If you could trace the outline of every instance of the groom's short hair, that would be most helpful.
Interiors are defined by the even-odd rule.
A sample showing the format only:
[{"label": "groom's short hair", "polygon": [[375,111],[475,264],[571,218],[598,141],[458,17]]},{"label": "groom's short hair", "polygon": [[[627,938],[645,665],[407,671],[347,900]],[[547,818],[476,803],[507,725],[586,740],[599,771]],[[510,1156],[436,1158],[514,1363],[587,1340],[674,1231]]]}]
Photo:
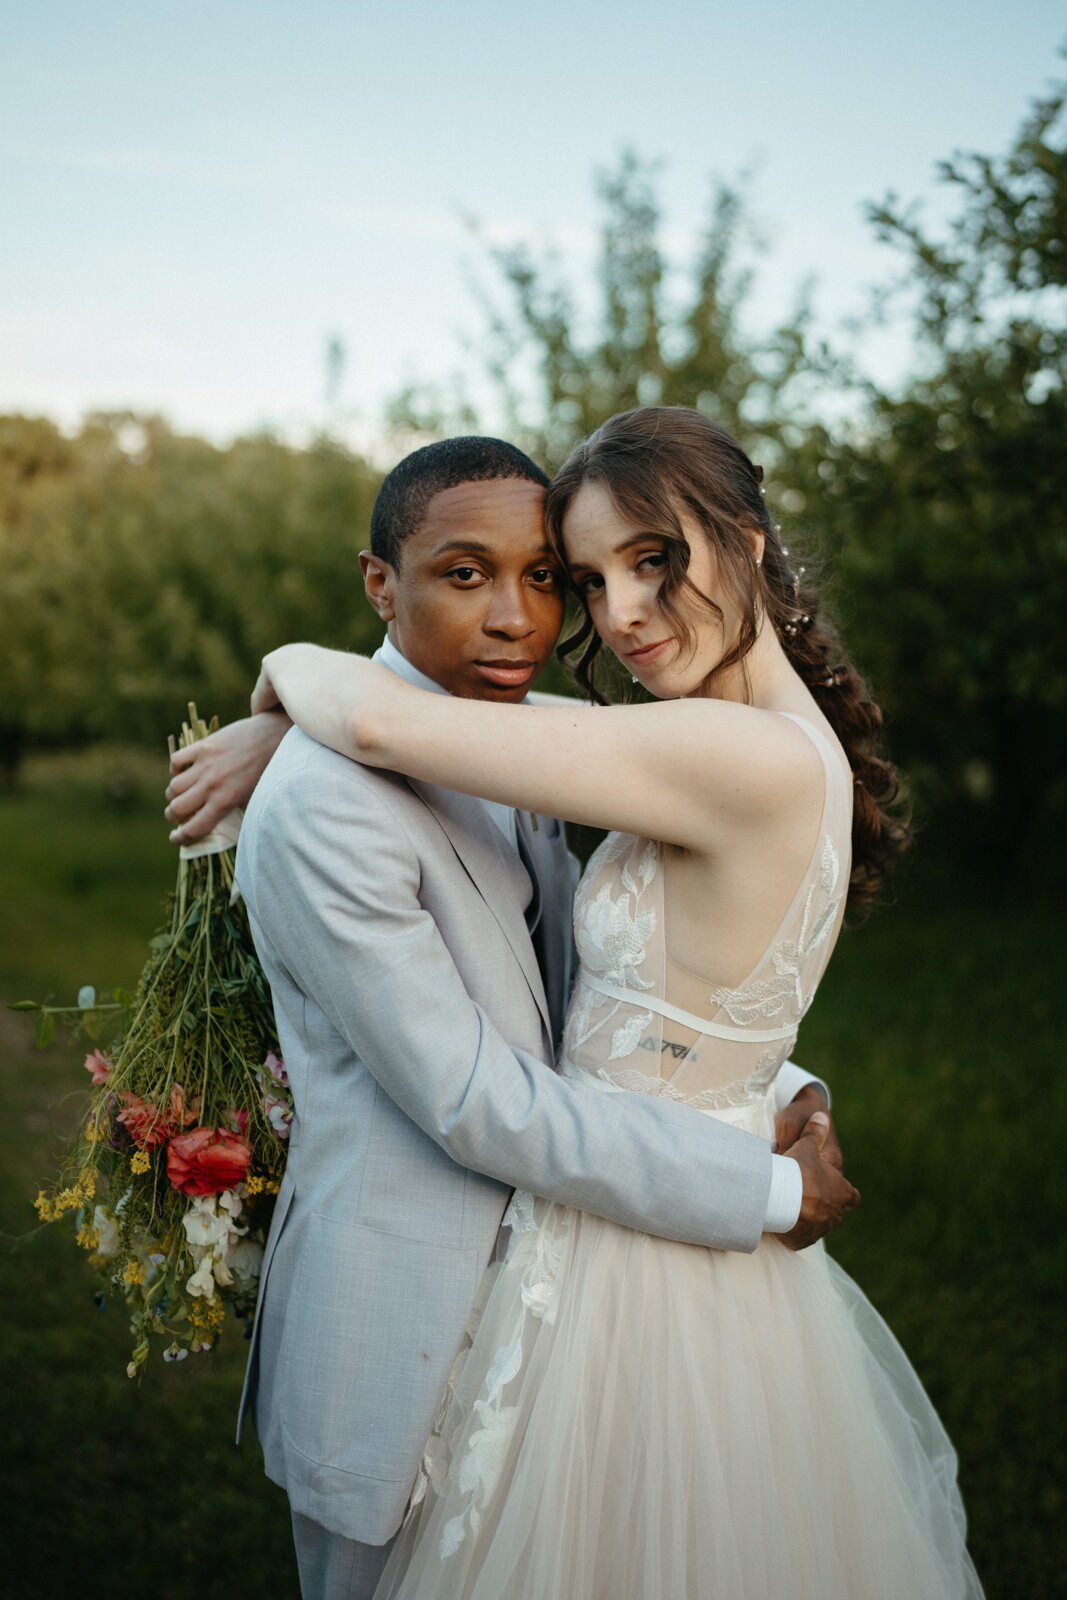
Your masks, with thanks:
[{"label": "groom's short hair", "polygon": [[401,460],[384,479],[375,502],[371,522],[371,549],[373,554],[398,569],[402,543],[420,528],[431,499],[441,492],[467,482],[517,478],[526,479],[546,488],[550,485],[548,475],[519,448],[496,438],[477,436],[458,436],[422,447]]}]

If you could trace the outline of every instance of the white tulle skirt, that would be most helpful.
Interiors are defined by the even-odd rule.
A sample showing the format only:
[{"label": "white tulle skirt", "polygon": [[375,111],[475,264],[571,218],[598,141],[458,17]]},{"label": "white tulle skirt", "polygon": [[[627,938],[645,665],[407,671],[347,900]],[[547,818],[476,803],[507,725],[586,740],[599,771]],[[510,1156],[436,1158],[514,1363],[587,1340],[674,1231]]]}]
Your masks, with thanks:
[{"label": "white tulle skirt", "polygon": [[750,1257],[670,1243],[520,1193],[507,1213],[504,1258],[489,1272],[472,1346],[459,1357],[409,1514],[377,1594],[395,1600],[921,1600],[982,1595],[968,1554],[953,1448],[903,1351],[858,1288],[818,1245],[797,1255],[770,1237]]}]

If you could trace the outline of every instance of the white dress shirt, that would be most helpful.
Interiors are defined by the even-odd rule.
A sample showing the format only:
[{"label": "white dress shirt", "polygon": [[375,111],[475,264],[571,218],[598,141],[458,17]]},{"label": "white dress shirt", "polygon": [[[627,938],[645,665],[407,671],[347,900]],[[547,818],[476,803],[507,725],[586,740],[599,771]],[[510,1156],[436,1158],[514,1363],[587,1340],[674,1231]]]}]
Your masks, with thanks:
[{"label": "white dress shirt", "polygon": [[[763,1231],[773,1233],[787,1233],[798,1221],[803,1193],[802,1174],[797,1161],[773,1154],[771,1180]],[[780,1067],[774,1086],[775,1111],[781,1111],[807,1084],[814,1084],[824,1095],[829,1107],[831,1094],[825,1082],[790,1061]],[[439,695],[449,692],[412,665],[387,636],[372,658],[416,687]],[[512,846],[517,850],[517,828],[515,810],[510,806],[480,798],[478,802]]]}]

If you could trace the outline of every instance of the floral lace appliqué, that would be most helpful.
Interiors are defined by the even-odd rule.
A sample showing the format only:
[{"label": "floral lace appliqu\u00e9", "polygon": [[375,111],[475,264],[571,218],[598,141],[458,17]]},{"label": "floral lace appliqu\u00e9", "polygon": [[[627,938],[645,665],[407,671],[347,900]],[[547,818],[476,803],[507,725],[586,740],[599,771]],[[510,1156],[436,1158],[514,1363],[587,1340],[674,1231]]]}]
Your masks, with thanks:
[{"label": "floral lace appliqu\u00e9", "polygon": [[[775,1020],[785,1015],[798,1024],[810,1003],[811,994],[805,994],[804,979],[810,957],[821,948],[835,926],[841,899],[839,858],[832,840],[826,836],[820,858],[817,881],[811,884],[805,898],[800,930],[796,939],[781,940],[773,949],[772,960],[775,976],[757,981],[738,989],[719,988],[709,995],[710,1003],[724,1012],[736,1027],[749,1026],[761,1020]],[[822,906],[816,910],[816,892],[821,891]]]},{"label": "floral lace appliqu\u00e9", "polygon": [[[631,989],[646,990],[654,986],[651,982],[640,977],[637,970],[644,963],[647,946],[657,928],[658,921],[655,907],[640,907],[641,899],[655,876],[659,848],[654,841],[646,841],[642,848],[634,871],[630,860],[625,861],[618,876],[611,875],[581,899],[576,920],[577,942],[583,965],[611,982]],[[595,860],[598,868],[607,865],[624,849],[630,849],[633,843],[624,836],[612,836]]]},{"label": "floral lace appliqu\u00e9", "polygon": [[783,1058],[780,1051],[770,1051],[762,1057],[756,1070],[745,1078],[720,1087],[709,1088],[692,1095],[685,1095],[668,1079],[643,1073],[633,1067],[611,1072],[601,1069],[597,1076],[623,1090],[667,1099],[699,1111],[715,1111],[744,1107],[759,1100],[773,1083]]},{"label": "floral lace appliqu\u00e9", "polygon": [[[512,1234],[500,1273],[519,1278],[520,1315],[507,1340],[496,1349],[480,1391],[472,1406],[467,1441],[454,1463],[458,1488],[466,1503],[442,1528],[439,1550],[443,1561],[455,1554],[467,1536],[477,1535],[483,1512],[497,1488],[518,1415],[518,1406],[505,1404],[505,1392],[521,1372],[528,1317],[552,1325],[557,1313],[561,1272],[575,1213],[564,1207],[552,1207],[547,1218],[537,1220],[533,1196],[520,1190],[513,1197],[502,1223]],[[418,1499],[422,1500],[427,1480],[437,1490],[443,1483],[449,1454],[438,1431],[431,1440],[424,1456]]]}]

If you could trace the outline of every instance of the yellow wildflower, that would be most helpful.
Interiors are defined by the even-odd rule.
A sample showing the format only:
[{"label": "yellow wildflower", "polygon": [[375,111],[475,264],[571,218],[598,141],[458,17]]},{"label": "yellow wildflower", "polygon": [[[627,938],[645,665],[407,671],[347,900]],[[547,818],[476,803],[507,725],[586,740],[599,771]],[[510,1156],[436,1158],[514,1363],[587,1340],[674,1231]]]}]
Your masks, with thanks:
[{"label": "yellow wildflower", "polygon": [[199,1298],[191,1303],[189,1309],[189,1319],[198,1335],[204,1336],[213,1334],[225,1320],[225,1309],[217,1296]]},{"label": "yellow wildflower", "polygon": [[149,1153],[145,1150],[138,1150],[131,1159],[130,1167],[133,1174],[141,1174],[149,1170],[151,1163]]},{"label": "yellow wildflower", "polygon": [[39,1219],[46,1222],[56,1220],[56,1215],[51,1201],[46,1192],[42,1189],[38,1193],[34,1203]]},{"label": "yellow wildflower", "polygon": [[267,1176],[251,1175],[245,1179],[246,1192],[250,1197],[255,1196],[263,1193],[277,1195],[279,1191],[280,1185],[278,1181]]},{"label": "yellow wildflower", "polygon": [[122,1276],[124,1282],[130,1285],[135,1285],[143,1283],[146,1275],[144,1266],[136,1260],[129,1260],[124,1268]]},{"label": "yellow wildflower", "polygon": [[78,1246],[89,1251],[95,1252],[99,1244],[99,1233],[97,1229],[88,1224],[83,1224],[76,1234],[76,1242]]}]

